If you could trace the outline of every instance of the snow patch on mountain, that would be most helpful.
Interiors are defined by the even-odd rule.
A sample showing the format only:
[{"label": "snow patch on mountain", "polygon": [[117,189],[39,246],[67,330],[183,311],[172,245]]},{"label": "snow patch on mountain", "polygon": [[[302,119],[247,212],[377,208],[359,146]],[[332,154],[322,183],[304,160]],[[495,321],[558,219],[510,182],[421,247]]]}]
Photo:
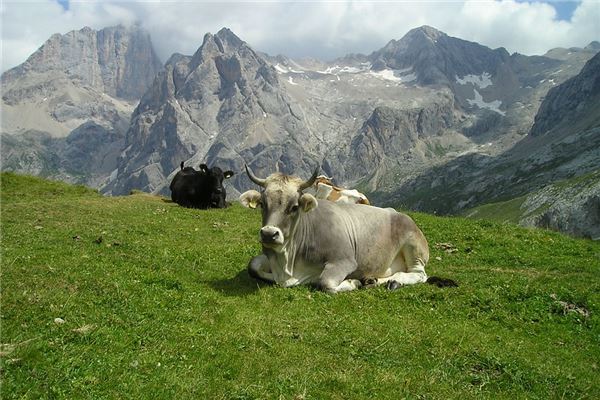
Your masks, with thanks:
[{"label": "snow patch on mountain", "polygon": [[337,74],[341,73],[356,74],[362,72],[363,72],[369,68],[370,68],[370,64],[368,67],[360,65],[362,66],[360,67],[344,66],[334,65],[336,66],[329,67],[325,70],[321,70],[315,71],[321,74]]},{"label": "snow patch on mountain", "polygon": [[275,68],[277,72],[284,74],[284,73],[288,73],[289,71],[286,67],[279,65],[281,64],[278,64],[274,65],[274,69]]},{"label": "snow patch on mountain", "polygon": [[507,113],[503,111],[499,108],[502,104],[501,100],[496,100],[489,102],[485,102],[481,94],[476,90],[474,90],[475,95],[475,99],[467,99],[467,102],[472,106],[476,106],[483,109],[487,109],[498,113],[504,117]]},{"label": "snow patch on mountain", "polygon": [[300,74],[304,73],[304,71],[298,70],[284,66],[280,64],[275,64],[274,67],[278,73],[282,74],[286,74],[291,73]]},{"label": "snow patch on mountain", "polygon": [[380,79],[396,82],[410,82],[416,80],[417,78],[416,74],[412,72],[412,68],[408,68],[397,70],[387,69],[379,71],[369,71],[369,74],[376,77]]},{"label": "snow patch on mountain", "polygon": [[486,72],[482,73],[484,74],[478,75],[467,75],[462,78],[456,77],[456,83],[463,85],[470,83],[482,89],[487,87],[493,85],[490,74]]}]

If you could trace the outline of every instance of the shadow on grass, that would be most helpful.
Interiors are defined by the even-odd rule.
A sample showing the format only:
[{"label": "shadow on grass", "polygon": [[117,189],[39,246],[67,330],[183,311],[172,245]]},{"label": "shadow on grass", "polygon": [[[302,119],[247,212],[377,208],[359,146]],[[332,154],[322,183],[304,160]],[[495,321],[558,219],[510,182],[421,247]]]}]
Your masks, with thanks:
[{"label": "shadow on grass", "polygon": [[260,281],[250,277],[246,269],[239,271],[236,276],[231,278],[208,281],[203,282],[205,283],[215,290],[220,292],[228,296],[245,296],[255,292],[261,288],[270,286],[270,284]]}]

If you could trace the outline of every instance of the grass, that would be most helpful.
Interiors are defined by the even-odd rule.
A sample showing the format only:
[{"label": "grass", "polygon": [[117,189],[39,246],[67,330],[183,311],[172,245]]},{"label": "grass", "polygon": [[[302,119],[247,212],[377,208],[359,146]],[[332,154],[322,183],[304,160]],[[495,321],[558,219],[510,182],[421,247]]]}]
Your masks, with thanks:
[{"label": "grass", "polygon": [[464,217],[492,220],[500,222],[509,222],[517,224],[523,215],[523,211],[521,209],[522,204],[526,201],[526,196],[522,196],[507,201],[485,204],[465,211],[461,213]]},{"label": "grass", "polygon": [[2,173],[1,356],[1,399],[155,398],[160,399],[431,399],[600,398],[600,243],[573,239],[554,233],[489,222],[411,214],[428,237],[432,254],[428,273],[458,280],[460,287],[443,289],[420,284],[391,292],[381,288],[330,295],[302,287],[286,289],[261,284],[249,278],[244,270],[248,260],[260,251],[257,241],[260,213],[235,205],[227,210],[187,210],[160,198],[142,194],[107,199],[88,189]]}]

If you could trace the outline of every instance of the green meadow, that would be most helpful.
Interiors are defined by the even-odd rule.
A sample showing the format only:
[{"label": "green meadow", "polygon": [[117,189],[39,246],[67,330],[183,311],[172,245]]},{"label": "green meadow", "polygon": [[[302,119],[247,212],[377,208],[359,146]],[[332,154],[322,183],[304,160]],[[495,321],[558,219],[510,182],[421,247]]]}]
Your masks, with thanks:
[{"label": "green meadow", "polygon": [[182,208],[165,199],[140,193],[121,197],[104,197],[87,188],[5,173],[0,178],[1,225],[0,394],[1,399],[523,399],[600,399],[600,243],[571,238],[554,232],[526,229],[511,224],[411,213],[429,240],[431,255],[427,273],[456,280],[459,288],[440,288],[424,284],[388,291],[384,287],[331,295],[307,287],[281,288],[254,281],[245,271],[248,260],[259,252],[260,212],[236,205],[224,210],[195,210]]}]

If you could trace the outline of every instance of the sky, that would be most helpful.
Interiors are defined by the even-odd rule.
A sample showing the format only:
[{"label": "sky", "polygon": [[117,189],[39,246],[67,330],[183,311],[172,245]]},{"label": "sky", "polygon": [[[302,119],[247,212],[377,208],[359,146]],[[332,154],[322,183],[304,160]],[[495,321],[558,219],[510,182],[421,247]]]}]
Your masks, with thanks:
[{"label": "sky", "polygon": [[1,46],[1,70],[4,71],[23,62],[54,33],[62,34],[88,26],[95,29],[116,25],[138,23],[149,31],[158,54],[164,63],[173,52],[192,55],[201,44],[205,33],[214,33],[226,26],[256,50],[273,55],[282,54],[295,58],[312,57],[328,61],[352,53],[370,54],[393,39],[399,39],[411,29],[424,25],[429,25],[452,36],[486,45],[491,48],[504,47],[511,53],[516,52],[528,55],[541,54],[554,47],[583,47],[593,40],[600,40],[600,0],[555,1],[545,0],[440,0],[302,1],[268,0],[256,1],[144,0],[0,0]]}]

